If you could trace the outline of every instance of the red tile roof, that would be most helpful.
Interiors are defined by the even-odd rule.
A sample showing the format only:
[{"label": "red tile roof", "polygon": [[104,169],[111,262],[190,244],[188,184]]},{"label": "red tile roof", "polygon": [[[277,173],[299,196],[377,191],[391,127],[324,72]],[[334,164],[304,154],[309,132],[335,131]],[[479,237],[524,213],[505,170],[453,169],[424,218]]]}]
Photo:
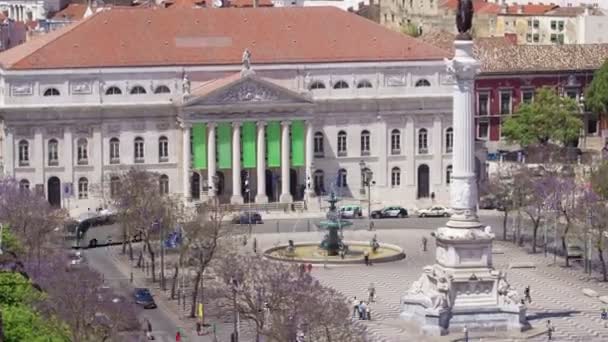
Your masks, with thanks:
[{"label": "red tile roof", "polygon": [[87,9],[87,5],[78,3],[70,3],[67,7],[60,11],[55,14],[51,19],[64,20],[79,20],[83,18],[85,13]]},{"label": "red tile roof", "polygon": [[541,15],[545,13],[559,7],[556,5],[542,5],[538,4],[520,5],[515,4],[507,7],[507,13],[510,14],[534,15]]},{"label": "red tile roof", "polygon": [[[495,14],[499,13],[501,9],[500,5],[493,3],[486,2],[485,0],[473,0],[474,13],[487,14]],[[458,0],[444,0],[444,2],[440,4],[440,7],[444,7],[453,10],[457,10]]]},{"label": "red tile roof", "polygon": [[[253,7],[253,1],[255,0],[228,0],[228,6],[231,7]],[[258,7],[272,7],[275,5],[270,1],[272,0],[258,0]]]},{"label": "red tile roof", "polygon": [[309,7],[273,8],[200,8],[177,8],[170,10],[147,8],[118,8],[99,12],[78,22],[0,54],[0,64],[5,69],[37,69],[109,67],[240,64],[243,51],[247,48],[252,51],[252,64],[291,63],[388,61],[421,60],[437,60],[447,56],[447,52],[418,40],[390,30],[357,15],[331,7]]}]

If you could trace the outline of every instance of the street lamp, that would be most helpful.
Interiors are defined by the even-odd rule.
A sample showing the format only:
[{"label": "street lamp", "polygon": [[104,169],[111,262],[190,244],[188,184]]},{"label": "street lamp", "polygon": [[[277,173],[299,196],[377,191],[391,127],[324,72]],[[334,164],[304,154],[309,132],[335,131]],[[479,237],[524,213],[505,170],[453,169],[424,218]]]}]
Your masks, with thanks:
[{"label": "street lamp", "polygon": [[237,303],[236,299],[238,283],[238,280],[234,278],[231,278],[230,282],[232,286],[233,294],[233,318],[234,322],[233,331],[233,336],[234,336],[231,342],[238,342],[239,340],[239,314],[237,308]]},{"label": "street lamp", "polygon": [[370,229],[371,227],[371,186],[375,184],[375,181],[372,181],[373,173],[366,165],[365,161],[361,160],[359,164],[361,171],[362,179],[362,183],[363,189],[367,188],[368,213],[367,213],[369,224]]},{"label": "street lamp", "polygon": [[164,262],[165,251],[164,230],[163,225],[160,221],[159,219],[156,219],[153,224],[154,226],[159,228],[160,232],[160,238],[161,256],[160,254],[161,259],[160,282],[161,288],[164,292],[166,289],[165,285]]},{"label": "street lamp", "polygon": [[248,224],[249,233],[250,237],[252,233],[251,212],[251,206],[249,178],[249,172],[245,170],[245,183],[244,181],[246,196],[247,196],[248,210],[247,217],[248,215]]},{"label": "street lamp", "polygon": [[586,129],[587,121],[585,107],[585,99],[583,94],[581,94],[578,100],[578,104],[580,113],[584,124],[584,126],[581,133],[583,138],[583,145],[586,149]]}]

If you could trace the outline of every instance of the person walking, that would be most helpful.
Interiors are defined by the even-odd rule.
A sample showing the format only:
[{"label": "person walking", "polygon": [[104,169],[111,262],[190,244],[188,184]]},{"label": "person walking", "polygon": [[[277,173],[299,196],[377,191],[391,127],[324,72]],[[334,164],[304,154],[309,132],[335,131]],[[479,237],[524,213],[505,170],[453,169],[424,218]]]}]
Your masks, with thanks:
[{"label": "person walking", "polygon": [[176,342],[180,342],[181,340],[181,335],[180,331],[177,331],[176,333],[175,340]]},{"label": "person walking", "polygon": [[368,304],[366,310],[366,316],[367,320],[371,320],[372,319],[371,316],[371,305]]},{"label": "person walking", "polygon": [[152,326],[150,321],[146,317],[145,322],[145,331],[147,340],[153,340],[154,338],[152,335]]},{"label": "person walking", "polygon": [[601,319],[604,323],[604,327],[608,327],[608,312],[604,307],[601,312]]},{"label": "person walking", "polygon": [[546,323],[547,330],[547,334],[548,340],[552,340],[552,335],[555,330],[555,329],[551,323],[551,321],[549,320],[547,320],[547,325]]},{"label": "person walking", "polygon": [[423,235],[422,240],[422,246],[423,252],[426,252],[427,250],[427,243],[428,241],[425,235],[424,237]]},{"label": "person walking", "polygon": [[252,244],[253,251],[256,255],[257,253],[257,240],[254,236]]},{"label": "person walking", "polygon": [[369,266],[370,262],[369,261],[369,252],[370,251],[366,250],[364,252],[364,261],[366,266]]},{"label": "person walking", "polygon": [[359,305],[359,309],[360,319],[362,320],[366,320],[367,310],[367,306],[365,302],[364,301],[360,301]]},{"label": "person walking", "polygon": [[375,287],[373,283],[370,283],[370,285],[368,289],[369,296],[368,297],[368,302],[371,303],[375,302],[375,291],[376,293]]},{"label": "person walking", "polygon": [[357,317],[356,316],[359,312],[359,301],[358,301],[356,296],[354,296],[353,299],[353,317]]},{"label": "person walking", "polygon": [[526,300],[529,304],[530,303],[532,302],[530,292],[530,287],[529,285],[525,287],[524,292],[524,296]]},{"label": "person walking", "polygon": [[465,325],[463,329],[464,338],[464,342],[469,342],[469,334],[467,326]]}]

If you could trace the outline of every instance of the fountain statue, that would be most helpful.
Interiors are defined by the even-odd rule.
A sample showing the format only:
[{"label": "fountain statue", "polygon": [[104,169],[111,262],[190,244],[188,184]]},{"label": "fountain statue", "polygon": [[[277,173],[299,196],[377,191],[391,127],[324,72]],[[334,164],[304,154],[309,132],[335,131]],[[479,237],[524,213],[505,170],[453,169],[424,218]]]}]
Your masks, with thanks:
[{"label": "fountain statue", "polygon": [[330,204],[329,209],[326,215],[326,220],[321,221],[317,225],[319,229],[328,231],[320,245],[321,248],[327,251],[327,255],[332,256],[340,255],[340,251],[347,253],[348,248],[342,241],[342,229],[352,225],[352,222],[342,219],[337,209],[336,204],[339,200],[334,191],[332,191],[327,201]]}]

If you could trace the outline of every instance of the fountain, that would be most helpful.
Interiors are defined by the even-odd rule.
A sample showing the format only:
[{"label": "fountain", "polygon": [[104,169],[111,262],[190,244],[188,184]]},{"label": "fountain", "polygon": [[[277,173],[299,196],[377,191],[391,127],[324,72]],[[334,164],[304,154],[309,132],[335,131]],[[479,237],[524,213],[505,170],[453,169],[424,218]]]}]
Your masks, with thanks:
[{"label": "fountain", "polygon": [[290,262],[309,263],[352,264],[363,264],[366,253],[372,262],[384,262],[400,260],[406,257],[400,247],[393,245],[379,242],[376,233],[369,242],[359,241],[343,241],[343,229],[354,225],[351,221],[345,220],[340,217],[336,204],[340,200],[332,190],[328,199],[329,207],[325,220],[320,221],[316,225],[318,229],[327,232],[321,242],[304,242],[296,243],[291,237],[286,245],[280,245],[269,249],[264,252],[265,257],[271,259]]}]

